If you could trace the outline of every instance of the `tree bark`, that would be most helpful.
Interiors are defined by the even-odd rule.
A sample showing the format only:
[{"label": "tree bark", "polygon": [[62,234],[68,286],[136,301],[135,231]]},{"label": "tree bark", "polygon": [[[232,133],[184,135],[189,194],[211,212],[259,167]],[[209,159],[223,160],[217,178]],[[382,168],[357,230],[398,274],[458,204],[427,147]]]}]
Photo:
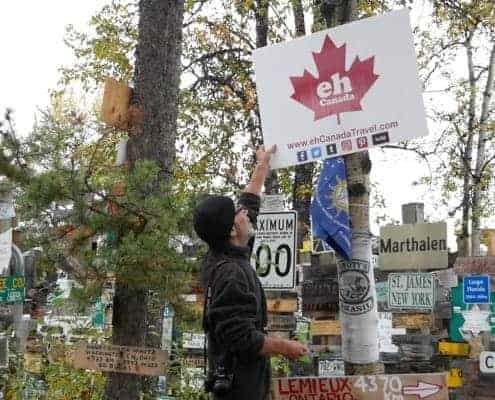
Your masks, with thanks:
[{"label": "tree bark", "polygon": [[[297,235],[297,248],[300,249],[304,240],[310,233],[310,209],[312,190],[312,184],[314,167],[314,163],[309,163],[295,166],[295,175],[292,195],[293,199],[293,209],[297,211],[298,218]],[[293,0],[292,5],[294,16],[295,33],[297,37],[306,36],[304,12],[301,0]]]},{"label": "tree bark", "polygon": [[[378,321],[376,295],[374,280],[374,273],[371,263],[371,239],[369,217],[369,173],[371,169],[369,155],[366,150],[345,156],[349,201],[349,210],[353,235],[352,240],[353,260],[349,262],[340,258],[338,264],[340,315],[342,330],[342,352],[346,365],[346,374],[374,374],[383,372],[383,365],[377,362],[379,358],[378,345]],[[339,25],[356,19],[357,9],[357,0],[348,0],[339,2],[320,1],[321,16],[325,19],[328,28]],[[348,302],[348,298],[356,294],[353,285],[358,279],[363,284],[367,285],[367,292],[359,305],[365,307],[365,311],[357,313],[354,308],[355,304]]]},{"label": "tree bark", "polygon": [[495,43],[491,51],[488,67],[488,74],[484,92],[478,129],[479,129],[473,188],[472,201],[472,226],[471,247],[473,256],[480,256],[480,250],[481,228],[480,226],[481,218],[481,192],[483,189],[483,171],[485,167],[486,153],[487,129],[486,123],[488,118],[489,108],[493,87],[493,80],[495,65]]},{"label": "tree bark", "polygon": [[[256,32],[256,47],[258,48],[267,46],[268,42],[268,35],[269,13],[269,0],[258,0],[255,5],[254,14],[255,12]],[[274,194],[279,192],[278,176],[275,170],[271,170],[267,177],[265,181],[265,192],[268,194]]]},{"label": "tree bark", "polygon": [[[462,218],[461,231],[458,240],[458,256],[471,256],[470,239],[470,231],[469,226],[472,213],[472,160],[474,127],[474,123],[476,116],[476,85],[474,73],[473,56],[471,40],[473,36],[472,30],[468,35],[465,44],[467,57],[469,76],[469,97],[468,120],[465,145],[464,151],[462,155],[463,171],[464,171],[463,184]],[[459,138],[461,142],[463,138]]]},{"label": "tree bark", "polygon": [[[132,123],[128,145],[128,156],[131,169],[138,160],[151,160],[156,162],[159,168],[158,178],[151,189],[149,195],[162,195],[162,185],[171,183],[173,166],[175,161],[175,143],[177,123],[179,83],[180,77],[180,62],[184,5],[184,0],[139,0],[139,33],[136,51],[135,86],[132,110]],[[117,345],[144,346],[145,342],[148,320],[147,304],[149,288],[130,286],[117,277],[113,314],[113,343]],[[105,391],[105,400],[139,400],[142,382],[141,377],[136,375],[112,373],[108,375]],[[135,273],[139,273],[138,265]]]}]

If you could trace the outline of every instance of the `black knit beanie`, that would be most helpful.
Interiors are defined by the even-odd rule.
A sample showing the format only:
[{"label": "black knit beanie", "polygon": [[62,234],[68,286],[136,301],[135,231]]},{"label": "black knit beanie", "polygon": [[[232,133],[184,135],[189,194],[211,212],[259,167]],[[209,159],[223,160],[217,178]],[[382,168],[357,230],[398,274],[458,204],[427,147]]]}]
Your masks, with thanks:
[{"label": "black knit beanie", "polygon": [[215,248],[222,244],[227,242],[234,222],[235,212],[234,202],[229,197],[223,196],[209,196],[199,204],[195,210],[193,220],[194,228],[199,237],[207,243],[211,248]]}]

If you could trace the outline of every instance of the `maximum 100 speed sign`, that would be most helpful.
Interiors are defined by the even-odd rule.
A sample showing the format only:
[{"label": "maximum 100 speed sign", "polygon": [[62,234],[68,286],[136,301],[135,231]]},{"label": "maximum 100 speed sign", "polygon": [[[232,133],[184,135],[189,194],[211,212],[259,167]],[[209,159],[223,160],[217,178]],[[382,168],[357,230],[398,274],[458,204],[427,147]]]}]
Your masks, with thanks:
[{"label": "maximum 100 speed sign", "polygon": [[279,212],[272,212],[260,213],[258,217],[256,234],[251,259],[251,264],[256,270],[262,284],[265,289],[292,289],[295,287],[296,237],[297,215],[296,211],[281,211]]}]

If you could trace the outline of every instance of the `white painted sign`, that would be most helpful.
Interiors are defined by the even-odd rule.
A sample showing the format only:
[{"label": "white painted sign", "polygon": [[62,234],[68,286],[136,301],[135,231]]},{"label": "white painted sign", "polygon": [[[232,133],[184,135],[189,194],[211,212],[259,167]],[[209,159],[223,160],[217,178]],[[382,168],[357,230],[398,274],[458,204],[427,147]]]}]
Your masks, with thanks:
[{"label": "white painted sign", "polygon": [[336,359],[332,360],[318,360],[318,377],[326,377],[343,376],[345,375],[344,360],[340,359]]},{"label": "white painted sign", "polygon": [[288,42],[258,49],[254,53],[256,80],[265,146],[277,145],[277,151],[271,162],[272,168],[281,168],[350,153],[428,134],[408,12],[404,9],[377,17],[368,18],[343,25]]},{"label": "white painted sign", "polygon": [[0,220],[8,219],[16,217],[15,216],[15,210],[12,202],[11,201],[7,202],[1,202],[0,200]]},{"label": "white painted sign", "polygon": [[190,349],[203,349],[205,345],[205,335],[202,333],[192,333],[184,332],[182,336],[183,344],[183,348]]},{"label": "white painted sign", "polygon": [[431,273],[434,278],[438,280],[439,284],[444,287],[447,288],[457,287],[458,285],[458,277],[453,268],[448,268],[448,269],[436,271],[432,271]]},{"label": "white painted sign", "polygon": [[448,264],[447,229],[445,221],[437,223],[426,223],[395,225],[388,225],[380,228],[379,265],[379,270],[392,270],[431,269],[446,268]]},{"label": "white painted sign", "polygon": [[5,275],[9,266],[10,261],[12,254],[12,228],[10,228],[0,234],[0,275]]},{"label": "white painted sign", "polygon": [[388,292],[389,296],[388,305],[390,309],[432,309],[435,302],[435,286],[433,276],[429,273],[391,273],[388,277]]},{"label": "white painted sign", "polygon": [[378,344],[380,353],[397,353],[399,349],[392,341],[392,335],[406,335],[406,328],[393,328],[392,317],[393,319],[392,312],[378,312]]},{"label": "white painted sign", "polygon": [[483,351],[480,355],[480,371],[483,373],[494,374],[495,372],[495,352],[487,351]]},{"label": "white painted sign", "polygon": [[464,319],[464,323],[460,329],[462,334],[468,336],[478,336],[481,332],[490,331],[491,327],[488,321],[490,315],[490,311],[480,310],[479,305],[474,305],[470,310],[460,311]]},{"label": "white painted sign", "polygon": [[296,236],[297,214],[294,210],[284,212],[276,212],[260,213],[258,217],[256,235],[251,260],[251,264],[256,270],[262,284],[265,289],[291,289],[295,287]]},{"label": "white painted sign", "polygon": [[285,207],[284,204],[284,197],[285,196],[276,194],[274,195],[264,195],[261,200],[261,205],[260,210],[263,212],[272,212],[283,211]]}]

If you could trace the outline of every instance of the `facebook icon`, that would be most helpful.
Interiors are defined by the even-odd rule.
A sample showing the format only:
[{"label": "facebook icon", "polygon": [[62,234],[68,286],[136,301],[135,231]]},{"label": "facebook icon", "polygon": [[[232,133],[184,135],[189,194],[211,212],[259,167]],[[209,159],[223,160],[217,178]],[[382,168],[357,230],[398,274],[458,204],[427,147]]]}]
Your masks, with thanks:
[{"label": "facebook icon", "polygon": [[308,157],[307,152],[305,151],[299,151],[301,152],[297,152],[297,158],[298,162],[302,162],[307,161]]}]

